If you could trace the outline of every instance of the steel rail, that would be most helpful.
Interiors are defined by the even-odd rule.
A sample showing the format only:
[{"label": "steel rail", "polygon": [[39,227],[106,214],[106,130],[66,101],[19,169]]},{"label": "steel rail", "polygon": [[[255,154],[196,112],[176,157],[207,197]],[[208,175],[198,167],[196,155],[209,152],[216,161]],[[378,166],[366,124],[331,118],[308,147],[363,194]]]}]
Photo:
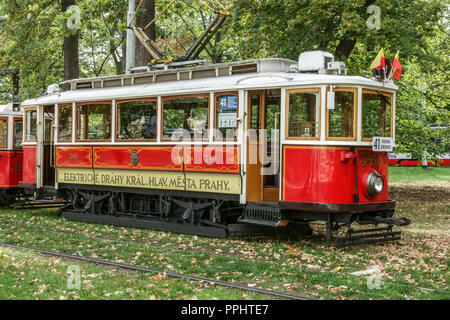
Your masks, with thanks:
[{"label": "steel rail", "polygon": [[12,244],[0,243],[0,247],[24,250],[31,250],[42,254],[49,255],[76,260],[104,265],[135,271],[158,274],[164,274],[169,277],[210,283],[225,287],[242,290],[245,290],[257,293],[280,297],[283,298],[295,300],[316,300],[312,298],[307,297],[259,288],[251,287],[244,285],[231,283],[224,281],[178,273],[150,268],[121,263],[100,259],[76,255],[32,247],[15,245]]}]

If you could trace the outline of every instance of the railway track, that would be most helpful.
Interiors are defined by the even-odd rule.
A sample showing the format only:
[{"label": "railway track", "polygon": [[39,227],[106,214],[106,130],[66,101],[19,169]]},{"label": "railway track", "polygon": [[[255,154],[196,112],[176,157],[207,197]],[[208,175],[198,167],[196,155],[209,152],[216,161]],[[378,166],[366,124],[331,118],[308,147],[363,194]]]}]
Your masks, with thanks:
[{"label": "railway track", "polygon": [[168,277],[194,281],[206,282],[212,284],[224,287],[252,292],[271,296],[281,298],[293,300],[316,300],[312,298],[266,289],[246,286],[241,284],[231,283],[224,281],[195,276],[150,268],[128,264],[115,262],[101,259],[75,255],[54,251],[32,247],[15,245],[12,244],[0,243],[0,247],[2,247],[20,250],[31,250],[38,253],[58,257],[103,265],[113,267],[140,272],[159,274],[165,273]]}]

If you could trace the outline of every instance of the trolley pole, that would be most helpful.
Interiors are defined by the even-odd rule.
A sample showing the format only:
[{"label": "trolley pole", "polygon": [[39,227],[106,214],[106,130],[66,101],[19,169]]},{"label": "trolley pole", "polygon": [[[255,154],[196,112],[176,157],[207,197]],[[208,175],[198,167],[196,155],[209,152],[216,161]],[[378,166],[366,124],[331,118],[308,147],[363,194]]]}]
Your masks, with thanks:
[{"label": "trolley pole", "polygon": [[[129,6],[128,13],[127,24],[129,27],[127,30],[126,56],[126,74],[131,74],[131,68],[135,66],[135,44],[136,40],[134,32],[130,29],[131,25],[130,26],[131,20],[132,20],[136,9],[136,5],[135,0],[129,0]],[[134,23],[133,21],[132,26]]]}]

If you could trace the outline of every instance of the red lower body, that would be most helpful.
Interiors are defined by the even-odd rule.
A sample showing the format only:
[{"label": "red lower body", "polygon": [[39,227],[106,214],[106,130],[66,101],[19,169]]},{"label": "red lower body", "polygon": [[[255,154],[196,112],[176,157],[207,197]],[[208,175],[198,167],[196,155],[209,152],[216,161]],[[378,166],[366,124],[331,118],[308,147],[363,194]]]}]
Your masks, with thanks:
[{"label": "red lower body", "polygon": [[22,166],[23,154],[23,150],[7,150],[5,151],[0,151],[0,188],[11,188],[18,187],[19,183],[22,179],[23,168]]},{"label": "red lower body", "polygon": [[[282,201],[287,201],[307,203],[338,204],[371,203],[384,202],[388,201],[388,155],[384,152],[374,152],[368,148],[333,147],[317,146],[305,146],[283,145],[283,174]],[[373,198],[368,195],[366,184],[368,175],[371,171],[375,171],[382,176],[384,183],[384,188],[382,192]]]}]

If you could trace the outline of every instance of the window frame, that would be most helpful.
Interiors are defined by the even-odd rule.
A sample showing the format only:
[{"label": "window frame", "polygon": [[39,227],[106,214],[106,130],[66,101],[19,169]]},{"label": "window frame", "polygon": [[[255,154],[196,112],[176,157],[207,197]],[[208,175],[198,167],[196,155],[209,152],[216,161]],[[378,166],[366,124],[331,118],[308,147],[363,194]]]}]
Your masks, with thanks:
[{"label": "window frame", "polygon": [[58,105],[58,111],[57,132],[57,138],[58,136],[57,142],[67,143],[73,141],[73,119],[71,119],[71,131],[70,140],[61,140],[60,133],[60,121],[61,117],[60,110],[61,112],[61,107],[70,107],[71,117],[73,118],[73,103],[67,103],[69,104],[64,104]]},{"label": "window frame", "polygon": [[[185,98],[208,98],[208,110],[207,114],[208,124],[207,130],[210,130],[211,125],[210,116],[211,108],[210,93],[203,93],[201,94],[195,94],[181,95],[169,96],[161,97],[160,132],[161,141],[168,142],[179,142],[184,140],[180,139],[178,140],[166,139],[164,137],[164,105],[165,101],[170,100]],[[209,134],[205,138],[201,139],[190,138],[190,141],[195,142],[209,142]]]},{"label": "window frame", "polygon": [[[322,103],[322,87],[313,87],[311,88],[303,88],[286,90],[286,99],[285,130],[285,140],[314,140],[318,141],[321,140],[321,125]],[[289,95],[297,93],[309,93],[307,92],[314,93],[318,93],[318,100],[317,104],[318,112],[317,120],[318,126],[317,130],[318,132],[318,137],[297,137],[289,136],[289,110],[290,104]]]},{"label": "window frame", "polygon": [[[365,138],[364,136],[363,123],[362,125],[364,108],[363,101],[364,103],[363,96],[365,93],[372,94],[378,94],[376,90],[370,89],[364,89],[363,87],[361,94],[361,141],[368,142],[372,142],[374,137],[370,138]],[[389,137],[393,138],[393,125],[394,125],[393,121],[394,117],[393,112],[394,98],[394,94],[390,92],[383,91],[379,91],[381,94],[386,96],[390,98],[391,102],[390,109],[390,135]]]},{"label": "window frame", "polygon": [[0,120],[5,120],[6,124],[6,137],[5,142],[6,140],[6,145],[4,147],[0,146],[0,149],[8,149],[9,141],[9,117],[0,117]]},{"label": "window frame", "polygon": [[[37,107],[31,107],[29,108],[25,108],[24,111],[24,124],[23,137],[23,141],[24,143],[31,142],[37,142],[38,117],[37,112],[38,114]],[[27,120],[28,122],[27,112],[29,112],[30,111],[36,111],[36,139],[32,140],[27,140]]]},{"label": "window frame", "polygon": [[[13,117],[13,138],[12,145],[13,149],[23,149],[24,130],[24,119],[20,117]],[[22,134],[21,145],[17,146],[15,145],[16,135],[16,122],[18,121],[22,121]]]},{"label": "window frame", "polygon": [[[158,111],[158,98],[156,97],[151,97],[153,98],[132,99],[120,100],[116,100],[114,108],[115,108],[115,136],[114,134],[115,141],[120,142],[156,142],[157,140],[157,134],[159,126]],[[137,102],[140,101],[151,101],[156,103],[156,137],[153,139],[119,139],[119,129],[120,131],[119,122],[119,105],[124,103],[131,102]]]},{"label": "window frame", "polygon": [[113,102],[114,101],[111,100],[107,101],[102,101],[86,102],[76,103],[75,106],[75,118],[76,116],[75,123],[75,142],[111,142],[112,140],[113,134],[111,131],[110,137],[109,139],[78,139],[78,129],[79,125],[78,116],[78,107],[81,106],[97,104],[110,104],[111,108],[110,107],[111,123],[111,129],[112,132],[113,117]]},{"label": "window frame", "polygon": [[[214,95],[214,103],[213,122],[213,126],[212,124],[213,132],[213,141],[230,142],[235,142],[238,140],[239,126],[239,91],[227,91],[223,92],[215,92]],[[223,95],[235,95],[237,98],[237,107],[236,111],[237,121],[237,125],[235,128],[235,137],[231,139],[229,138],[222,138],[220,139],[216,137],[216,124],[217,116],[216,118],[217,104],[217,97],[221,96]]]},{"label": "window frame", "polygon": [[357,131],[358,121],[357,123],[358,115],[358,88],[352,87],[339,87],[333,89],[333,92],[353,92],[354,96],[353,115],[353,137],[329,137],[329,111],[330,111],[327,107],[328,92],[330,92],[330,88],[327,88],[326,93],[327,96],[325,97],[326,101],[325,108],[326,109],[325,114],[325,132],[326,140],[331,141],[357,141]]}]

